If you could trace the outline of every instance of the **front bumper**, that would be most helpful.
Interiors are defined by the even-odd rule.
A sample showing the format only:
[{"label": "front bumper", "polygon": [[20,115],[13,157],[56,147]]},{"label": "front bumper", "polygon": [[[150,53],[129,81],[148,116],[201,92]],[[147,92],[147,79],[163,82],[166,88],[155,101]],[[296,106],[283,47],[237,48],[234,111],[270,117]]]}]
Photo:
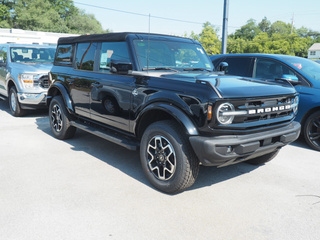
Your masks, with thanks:
[{"label": "front bumper", "polygon": [[299,136],[301,127],[299,122],[294,122],[282,128],[252,134],[242,135],[228,135],[212,137],[192,136],[189,139],[195,153],[202,164],[206,166],[218,166],[220,167],[229,165],[244,161],[270,153],[296,140]]},{"label": "front bumper", "polygon": [[34,93],[25,93],[23,92],[17,93],[18,97],[18,101],[23,105],[39,105],[46,104],[46,98],[47,92],[45,91],[46,92]]}]

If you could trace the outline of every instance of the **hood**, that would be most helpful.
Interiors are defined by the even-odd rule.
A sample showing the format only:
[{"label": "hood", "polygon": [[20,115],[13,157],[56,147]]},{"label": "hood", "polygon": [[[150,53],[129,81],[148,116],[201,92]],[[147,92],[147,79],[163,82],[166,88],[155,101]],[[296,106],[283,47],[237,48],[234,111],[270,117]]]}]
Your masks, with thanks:
[{"label": "hood", "polygon": [[233,98],[256,97],[282,95],[291,94],[296,92],[294,88],[289,83],[285,82],[269,82],[255,79],[251,78],[247,78],[235,76],[231,76],[219,75],[212,73],[203,74],[195,73],[179,73],[175,74],[165,75],[170,78],[188,81],[196,81],[194,80],[210,82],[217,90],[223,98]]},{"label": "hood", "polygon": [[10,64],[12,69],[19,70],[20,73],[35,73],[39,72],[40,73],[49,72],[51,69],[53,65],[53,63],[19,63],[15,62]]}]

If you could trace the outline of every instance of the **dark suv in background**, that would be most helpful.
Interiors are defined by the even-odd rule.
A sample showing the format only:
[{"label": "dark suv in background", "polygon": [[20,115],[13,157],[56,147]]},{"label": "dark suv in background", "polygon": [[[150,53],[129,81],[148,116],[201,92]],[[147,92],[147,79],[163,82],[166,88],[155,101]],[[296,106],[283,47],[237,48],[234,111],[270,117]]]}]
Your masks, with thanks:
[{"label": "dark suv in background", "polygon": [[302,127],[301,133],[308,145],[314,149],[320,151],[320,64],[319,64],[307,59],[293,56],[272,54],[226,54],[222,55],[214,55],[210,57],[216,69],[221,68],[226,62],[228,66],[226,74],[260,79],[275,82],[290,81],[300,95],[299,109],[296,120],[300,122]]}]

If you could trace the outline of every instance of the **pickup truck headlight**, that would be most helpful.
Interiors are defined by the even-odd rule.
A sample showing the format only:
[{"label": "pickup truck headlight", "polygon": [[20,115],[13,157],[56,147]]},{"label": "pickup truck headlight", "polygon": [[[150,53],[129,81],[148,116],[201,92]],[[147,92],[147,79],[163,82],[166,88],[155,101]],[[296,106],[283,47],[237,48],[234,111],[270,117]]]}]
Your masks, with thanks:
[{"label": "pickup truck headlight", "polygon": [[218,108],[216,112],[217,119],[220,124],[226,125],[231,124],[235,116],[227,113],[234,113],[235,109],[233,105],[230,103],[222,103]]},{"label": "pickup truck headlight", "polygon": [[20,82],[21,82],[23,87],[26,88],[32,88],[38,85],[38,83],[39,75],[29,74],[20,74],[19,77]]}]

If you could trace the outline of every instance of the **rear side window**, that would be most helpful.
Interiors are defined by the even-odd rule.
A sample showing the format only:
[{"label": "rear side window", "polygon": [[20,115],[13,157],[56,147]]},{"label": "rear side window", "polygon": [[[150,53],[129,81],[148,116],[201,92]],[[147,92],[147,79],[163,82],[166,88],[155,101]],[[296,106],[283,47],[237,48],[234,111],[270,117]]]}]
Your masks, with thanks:
[{"label": "rear side window", "polygon": [[97,46],[97,43],[79,43],[77,47],[76,56],[76,60],[75,58],[76,64],[76,68],[81,70],[92,71],[93,71],[94,67],[95,54]]},{"label": "rear side window", "polygon": [[55,59],[55,64],[64,65],[71,65],[72,61],[73,45],[60,45],[57,47]]},{"label": "rear side window", "polygon": [[247,77],[252,77],[252,66],[251,61],[252,63],[252,58],[247,58],[241,57],[239,58],[233,57],[229,58],[226,58],[222,61],[228,63],[228,70],[227,74],[230,75],[242,76]]}]

